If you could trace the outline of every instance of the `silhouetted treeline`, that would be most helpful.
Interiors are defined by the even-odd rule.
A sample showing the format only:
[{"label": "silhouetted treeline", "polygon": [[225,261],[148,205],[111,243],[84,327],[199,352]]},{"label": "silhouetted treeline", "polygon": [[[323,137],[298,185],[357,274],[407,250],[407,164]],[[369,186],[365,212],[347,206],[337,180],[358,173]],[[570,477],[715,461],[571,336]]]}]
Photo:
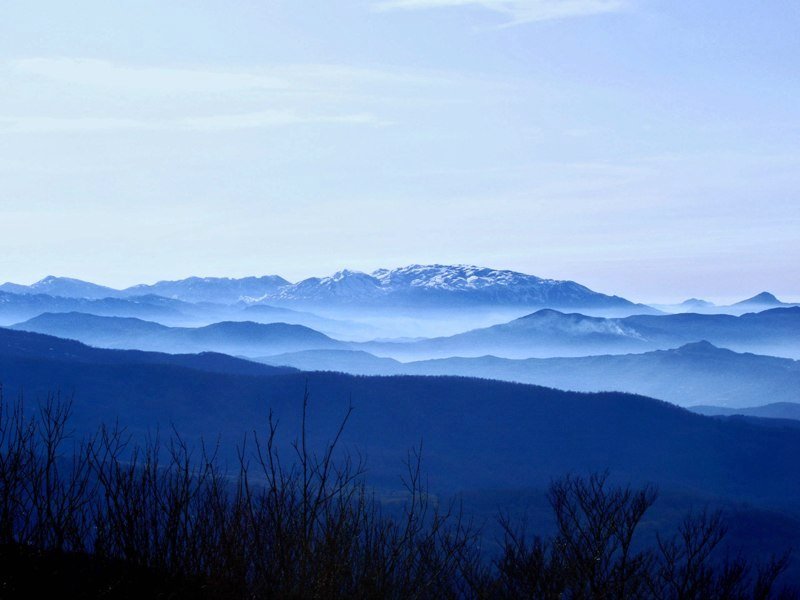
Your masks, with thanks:
[{"label": "silhouetted treeline", "polygon": [[551,540],[532,537],[507,517],[500,517],[505,534],[496,552],[482,551],[480,531],[466,521],[455,503],[444,505],[426,492],[418,452],[409,453],[405,498],[401,509],[387,509],[364,483],[364,463],[336,452],[347,417],[322,453],[314,452],[306,443],[307,394],[303,402],[303,424],[290,456],[281,455],[275,446],[276,422],[270,418],[265,436],[254,434],[240,445],[238,466],[232,474],[220,466],[212,449],[193,450],[176,434],[134,445],[120,428],[102,428],[91,440],[73,440],[69,428],[70,404],[50,396],[31,417],[21,401],[5,402],[0,388],[0,598],[30,597],[43,592],[60,597],[161,598],[653,598],[665,599],[798,598],[794,591],[775,587],[789,556],[757,564],[745,557],[718,557],[726,527],[719,513],[689,514],[675,536],[660,537],[652,548],[637,543],[636,530],[656,497],[655,489],[612,486],[604,473],[585,478],[568,476],[553,483],[548,494],[558,532]]}]

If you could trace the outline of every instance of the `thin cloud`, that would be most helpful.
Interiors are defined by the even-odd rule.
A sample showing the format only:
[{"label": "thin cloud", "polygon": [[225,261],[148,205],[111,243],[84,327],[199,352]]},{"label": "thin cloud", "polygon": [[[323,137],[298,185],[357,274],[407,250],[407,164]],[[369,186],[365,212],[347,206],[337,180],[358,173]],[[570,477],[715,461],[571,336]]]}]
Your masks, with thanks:
[{"label": "thin cloud", "polygon": [[479,7],[506,15],[509,20],[504,26],[509,26],[540,21],[581,17],[622,11],[629,6],[629,0],[386,0],[372,5],[378,11],[403,10],[415,10],[466,7]]},{"label": "thin cloud", "polygon": [[160,94],[191,93],[243,92],[250,90],[284,90],[290,87],[289,81],[263,73],[206,70],[165,67],[140,67],[116,64],[102,59],[64,58],[26,58],[9,61],[10,66],[16,71],[58,82],[86,87],[113,88],[117,90],[151,92]]},{"label": "thin cloud", "polygon": [[[398,122],[397,113],[419,104],[455,103],[470,95],[470,90],[480,94],[499,93],[502,83],[429,70],[364,67],[342,64],[297,64],[218,68],[201,65],[186,67],[171,65],[135,65],[104,60],[68,57],[30,57],[0,61],[0,88],[23,90],[33,84],[48,92],[40,93],[25,113],[20,114],[19,103],[10,111],[0,112],[0,134],[61,134],[114,132],[183,131],[214,132],[310,125],[351,125],[357,127],[384,127]],[[461,90],[457,95],[448,92],[457,87]]]},{"label": "thin cloud", "polygon": [[[20,88],[36,79],[51,89],[28,114],[0,114],[0,134],[56,134],[122,132],[218,132],[309,125],[349,125],[361,127],[380,127],[390,125],[394,121],[376,114],[384,111],[387,98],[406,97],[410,89],[426,89],[434,85],[443,86],[442,80],[430,74],[354,67],[345,65],[287,65],[256,67],[248,69],[133,65],[102,60],[64,57],[18,58],[0,64],[0,86]],[[47,100],[72,95],[78,89],[82,94],[80,114],[68,114],[70,104]],[[95,114],[86,111],[94,106]]]},{"label": "thin cloud", "polygon": [[86,133],[172,131],[222,132],[249,129],[273,128],[307,124],[347,124],[367,126],[385,126],[391,124],[368,113],[334,115],[302,114],[292,111],[273,110],[239,114],[219,115],[165,120],[143,119],[82,117],[76,118],[43,117],[39,116],[11,117],[0,117],[0,133]]},{"label": "thin cloud", "polygon": [[279,93],[315,93],[334,92],[370,85],[443,85],[442,74],[426,74],[396,70],[384,70],[332,64],[305,64],[235,69],[184,68],[173,66],[138,66],[94,59],[56,57],[52,58],[21,58],[8,61],[7,65],[16,73],[46,79],[54,82],[87,88],[104,88],[127,92],[150,93],[160,95],[264,92]]},{"label": "thin cloud", "polygon": [[157,129],[154,124],[139,120],[123,118],[109,118],[89,117],[67,118],[40,116],[25,116],[21,117],[0,117],[0,133],[71,133],[116,132],[147,129]]},{"label": "thin cloud", "polygon": [[262,111],[261,112],[233,115],[222,115],[206,117],[184,119],[179,123],[185,129],[197,131],[225,131],[245,129],[276,127],[305,124],[348,124],[372,126],[382,126],[391,124],[367,113],[335,115],[323,115],[299,114],[293,111]]}]

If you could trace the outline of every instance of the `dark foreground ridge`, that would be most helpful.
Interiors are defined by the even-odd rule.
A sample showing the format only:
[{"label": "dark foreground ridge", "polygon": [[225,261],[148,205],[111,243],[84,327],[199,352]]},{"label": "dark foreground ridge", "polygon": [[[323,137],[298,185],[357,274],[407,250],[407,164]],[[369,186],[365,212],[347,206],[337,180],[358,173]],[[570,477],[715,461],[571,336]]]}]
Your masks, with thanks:
[{"label": "dark foreground ridge", "polygon": [[[788,565],[788,554],[762,562],[741,558],[729,559],[719,552],[727,529],[720,513],[699,512],[687,515],[675,535],[663,534],[656,545],[641,544],[640,525],[658,496],[653,486],[637,488],[611,485],[607,475],[567,476],[552,483],[547,494],[557,532],[550,538],[532,537],[517,523],[500,516],[503,534],[490,553],[482,548],[479,529],[463,519],[455,504],[444,504],[427,492],[418,453],[408,455],[404,495],[394,506],[381,504],[365,483],[363,463],[335,452],[349,414],[320,455],[309,451],[305,427],[298,430],[290,460],[275,445],[277,426],[273,420],[264,436],[254,435],[237,450],[240,467],[232,472],[221,469],[213,453],[203,450],[196,456],[178,435],[133,446],[122,430],[102,428],[92,437],[81,441],[69,438],[69,406],[50,398],[31,419],[20,401],[8,405],[0,396],[0,588],[3,598],[27,598],[42,594],[86,598],[576,598],[798,598],[797,592],[776,583]],[[302,423],[307,423],[308,395],[303,400]]]},{"label": "dark foreground ridge", "polygon": [[[332,423],[336,423],[352,404],[354,410],[342,443],[370,458],[369,481],[384,488],[397,488],[398,457],[424,439],[430,484],[435,494],[547,487],[551,479],[568,472],[586,474],[607,468],[623,481],[637,485],[655,482],[663,489],[682,490],[695,496],[699,503],[712,498],[727,498],[796,516],[800,500],[800,473],[795,458],[800,455],[800,431],[793,427],[763,427],[756,422],[724,421],[701,416],[661,401],[620,393],[581,394],[522,384],[454,377],[361,377],[330,373],[291,372],[230,358],[208,362],[208,355],[188,355],[179,358],[163,354],[105,350],[47,336],[0,329],[0,381],[11,396],[23,390],[33,403],[55,389],[74,399],[72,425],[78,435],[93,433],[102,423],[121,422],[138,441],[157,430],[176,430],[189,441],[220,439],[222,458],[234,462],[237,456],[229,450],[241,441],[242,433],[264,425],[270,410],[288,432],[299,430],[297,403],[307,385],[314,393],[314,417],[308,425],[308,441],[316,448],[323,447]],[[291,436],[279,435],[277,442],[288,449]]]},{"label": "dark foreground ridge", "polygon": [[[235,449],[246,432],[265,429],[270,412],[281,424],[273,443],[286,456],[293,456],[296,431],[305,430],[308,449],[321,455],[336,423],[353,407],[340,447],[348,453],[369,458],[364,480],[384,506],[394,506],[406,494],[399,477],[407,450],[424,443],[426,484],[434,499],[463,498],[464,514],[489,529],[480,546],[491,550],[502,533],[494,523],[498,507],[521,519],[529,517],[537,533],[555,535],[557,530],[542,499],[550,483],[568,473],[585,478],[609,468],[609,485],[642,487],[655,483],[661,495],[649,514],[657,527],[646,522],[641,533],[648,544],[657,543],[653,531],[674,532],[686,511],[723,508],[728,516],[731,557],[741,548],[742,555],[763,562],[791,547],[800,547],[800,475],[795,458],[800,455],[800,429],[769,420],[721,420],[697,415],[664,402],[623,393],[581,394],[527,385],[454,377],[356,377],[339,374],[290,372],[218,355],[171,355],[98,349],[44,335],[0,329],[0,377],[10,398],[23,390],[32,409],[54,389],[73,399],[71,429],[77,438],[94,435],[102,424],[119,422],[134,443],[144,443],[158,431],[176,431],[194,449],[201,437],[217,450],[220,469],[235,473],[239,462]],[[310,417],[303,428],[299,401],[306,386],[314,392]],[[800,581],[794,562],[786,575]]]}]

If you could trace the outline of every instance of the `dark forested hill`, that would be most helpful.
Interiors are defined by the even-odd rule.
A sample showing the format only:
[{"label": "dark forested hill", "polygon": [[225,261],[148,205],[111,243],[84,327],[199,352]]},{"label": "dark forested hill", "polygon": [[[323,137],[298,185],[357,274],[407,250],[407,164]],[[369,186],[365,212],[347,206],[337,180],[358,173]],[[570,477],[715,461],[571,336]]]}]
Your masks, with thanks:
[{"label": "dark forested hill", "polygon": [[431,483],[439,490],[498,488],[545,485],[551,477],[568,471],[582,472],[606,468],[630,481],[646,481],[773,505],[800,506],[800,471],[795,463],[800,453],[800,431],[761,427],[750,423],[724,422],[698,415],[663,402],[627,394],[580,394],[518,384],[450,377],[359,377],[327,373],[278,373],[271,371],[246,375],[197,369],[197,358],[168,359],[165,355],[92,349],[76,343],[28,333],[0,330],[0,377],[7,394],[23,390],[31,400],[55,389],[74,396],[75,423],[81,431],[117,419],[137,433],[171,425],[188,436],[237,442],[245,432],[264,425],[269,409],[281,419],[282,431],[287,440],[296,434],[303,388],[307,383],[312,395],[310,439],[319,441],[331,434],[350,403],[355,407],[345,441],[368,455],[371,475],[382,484],[396,485],[400,464],[408,449],[422,441]]},{"label": "dark forested hill", "polygon": [[[31,361],[25,364],[40,364],[50,362],[54,364],[76,364],[100,366],[119,365],[128,366],[141,365],[173,366],[219,374],[265,376],[295,371],[291,368],[273,367],[214,352],[205,352],[197,354],[172,354],[132,350],[108,350],[91,347],[77,341],[46,335],[0,328],[0,366],[8,368],[23,361]],[[10,381],[14,381],[18,375],[23,381],[27,380],[26,371],[23,369],[15,374],[13,369]],[[64,389],[70,378],[65,378],[64,386],[60,385],[50,390]],[[45,389],[35,384],[32,389]]]}]

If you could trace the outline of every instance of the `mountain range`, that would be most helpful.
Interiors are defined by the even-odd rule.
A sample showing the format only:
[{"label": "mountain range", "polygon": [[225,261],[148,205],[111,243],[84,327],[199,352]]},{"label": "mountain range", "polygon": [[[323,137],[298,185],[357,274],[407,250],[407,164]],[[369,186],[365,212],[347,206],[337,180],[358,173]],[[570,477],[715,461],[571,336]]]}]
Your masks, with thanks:
[{"label": "mountain range", "polygon": [[753,297],[727,305],[717,305],[704,299],[691,298],[677,305],[652,305],[658,309],[669,313],[682,312],[693,312],[711,314],[726,314],[739,315],[749,312],[755,312],[767,310],[772,308],[800,306],[800,304],[783,302],[770,292],[761,292]]},{"label": "mountain range", "polygon": [[[413,265],[392,269],[381,269],[368,273],[346,269],[325,277],[313,277],[294,283],[277,275],[237,278],[215,277],[190,277],[185,279],[160,281],[153,284],[137,284],[121,290],[67,277],[48,276],[30,286],[8,282],[0,285],[0,292],[21,295],[34,295],[94,300],[157,296],[190,303],[233,305],[239,303],[320,308],[331,311],[390,309],[394,310],[502,308],[549,308],[579,310],[604,316],[625,316],[633,314],[658,314],[658,310],[646,305],[633,303],[623,298],[599,293],[572,281],[547,279],[509,270],[500,270],[469,265]],[[721,312],[734,314],[797,305],[782,302],[767,291],[729,306],[717,306],[707,301],[694,298],[676,306],[660,307],[670,312]]]},{"label": "mountain range", "polygon": [[69,298],[98,299],[120,297],[120,291],[112,288],[68,277],[48,276],[30,285],[22,285],[9,282],[0,285],[0,292],[30,295],[45,295]]},{"label": "mountain range", "polygon": [[46,312],[80,312],[106,316],[137,317],[161,322],[172,323],[190,320],[190,315],[197,313],[201,308],[185,302],[152,295],[124,298],[107,297],[100,299],[62,296],[34,293],[17,293],[0,291],[0,325],[13,323],[34,317]]},{"label": "mountain range", "polygon": [[683,406],[690,406],[702,402],[714,405],[722,411],[732,407],[748,407],[767,400],[774,402],[800,402],[800,362],[789,359],[738,353],[716,347],[707,342],[697,342],[672,349],[635,354],[517,360],[487,356],[471,358],[449,358],[403,363],[390,358],[378,357],[363,351],[341,350],[311,350],[263,358],[262,362],[273,365],[290,366],[303,370],[336,371],[362,375],[442,375],[467,376],[518,382],[583,392],[614,391],[634,393],[661,399]]},{"label": "mountain range", "polygon": [[550,307],[620,310],[627,312],[654,312],[649,307],[635,304],[621,297],[602,294],[574,282],[547,279],[508,270],[498,270],[465,265],[412,265],[391,270],[380,269],[370,274],[357,271],[343,270],[326,277],[313,277],[293,284],[277,275],[237,279],[193,277],[175,281],[163,281],[149,285],[141,284],[119,290],[74,279],[50,276],[29,286],[10,283],[0,284],[0,291],[18,294],[39,294],[86,299],[121,298],[153,294],[187,302],[205,302],[219,304],[232,304],[238,302],[278,304],[282,305],[374,308],[383,306],[396,308],[413,307],[437,308],[451,306],[499,306]]},{"label": "mountain range", "polygon": [[39,281],[27,286],[8,282],[0,285],[0,291],[18,294],[41,294],[69,298],[101,299],[108,298],[124,298],[153,295],[194,303],[206,302],[211,303],[230,304],[235,303],[246,297],[258,297],[267,295],[290,283],[279,276],[272,276],[236,278],[210,278],[190,277],[182,280],[162,281],[152,284],[139,284],[123,289],[117,289],[67,277],[48,276]]},{"label": "mountain range", "polygon": [[636,315],[624,318],[604,318],[544,309],[502,324],[472,330],[451,336],[428,339],[405,343],[377,342],[362,344],[360,348],[374,354],[404,360],[416,360],[457,356],[472,357],[492,355],[508,358],[517,358],[619,354],[669,348],[704,340],[733,350],[789,357],[800,357],[800,307],[774,309],[741,315],[683,313],[668,315]]},{"label": "mountain range", "polygon": [[232,278],[209,278],[191,277],[186,279],[171,281],[161,281],[154,284],[141,284],[130,287],[120,292],[126,296],[130,295],[153,294],[182,300],[188,302],[205,302],[223,304],[233,304],[247,298],[265,297],[290,284],[286,279],[276,275],[258,277]]},{"label": "mountain range", "polygon": [[12,326],[17,329],[65,337],[98,346],[113,348],[131,348],[175,352],[190,352],[210,350],[254,357],[309,350],[353,350],[406,361],[457,357],[476,358],[488,355],[509,359],[572,357],[592,355],[639,353],[661,349],[665,350],[701,341],[738,351],[789,357],[800,356],[800,306],[746,314],[741,316],[685,314],[650,316],[635,316],[619,319],[602,318],[545,309],[503,324],[473,330],[447,337],[416,340],[353,342],[338,340],[308,327],[283,323],[260,323],[245,321],[224,321],[200,327],[172,327],[136,318],[109,317],[83,313],[45,313]]},{"label": "mountain range", "polygon": [[369,307],[380,306],[404,307],[415,306],[430,308],[445,306],[528,306],[577,307],[601,309],[636,309],[650,311],[649,307],[637,306],[625,299],[596,292],[575,282],[547,279],[508,270],[498,270],[467,265],[411,265],[391,270],[380,269],[370,274],[356,271],[344,270],[328,277],[310,278],[290,286],[283,287],[265,299],[271,302],[310,305],[332,303],[344,306],[356,305]]},{"label": "mountain range", "polygon": [[99,347],[150,350],[165,352],[192,352],[213,351],[239,355],[255,356],[312,349],[331,349],[348,347],[345,343],[333,339],[317,331],[303,326],[283,323],[270,323],[266,324],[244,321],[233,321],[221,322],[201,327],[170,327],[157,323],[134,318],[107,317],[81,313],[45,313],[15,326],[14,329],[53,335],[61,338],[74,339]]}]

